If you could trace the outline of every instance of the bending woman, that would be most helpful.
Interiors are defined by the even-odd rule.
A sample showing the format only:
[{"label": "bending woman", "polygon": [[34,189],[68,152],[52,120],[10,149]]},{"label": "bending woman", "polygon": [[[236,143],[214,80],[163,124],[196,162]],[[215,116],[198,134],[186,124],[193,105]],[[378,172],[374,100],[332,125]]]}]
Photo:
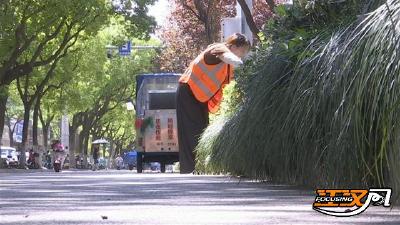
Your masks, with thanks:
[{"label": "bending woman", "polygon": [[179,80],[179,84],[177,92],[177,111],[178,133],[179,149],[180,173],[192,173],[195,168],[195,147],[197,146],[199,137],[208,125],[209,121],[209,112],[214,113],[218,111],[222,98],[222,90],[233,78],[233,68],[242,64],[242,58],[249,52],[250,46],[249,40],[242,34],[236,33],[228,38],[226,42],[213,44],[197,56],[191,63]]}]

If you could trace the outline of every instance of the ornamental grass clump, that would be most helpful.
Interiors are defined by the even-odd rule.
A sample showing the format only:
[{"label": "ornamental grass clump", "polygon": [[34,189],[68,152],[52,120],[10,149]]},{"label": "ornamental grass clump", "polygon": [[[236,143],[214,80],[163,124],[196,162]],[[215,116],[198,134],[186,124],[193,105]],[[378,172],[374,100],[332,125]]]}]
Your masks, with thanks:
[{"label": "ornamental grass clump", "polygon": [[271,54],[265,57],[263,62],[250,71],[250,80],[245,91],[243,105],[222,127],[207,147],[211,153],[210,166],[229,172],[259,179],[269,179],[274,181],[318,187],[392,187],[396,195],[399,195],[400,173],[399,139],[400,134],[400,1],[391,0],[355,23],[334,33],[328,38],[316,38],[312,40],[297,62],[293,64],[278,52],[271,50]]}]

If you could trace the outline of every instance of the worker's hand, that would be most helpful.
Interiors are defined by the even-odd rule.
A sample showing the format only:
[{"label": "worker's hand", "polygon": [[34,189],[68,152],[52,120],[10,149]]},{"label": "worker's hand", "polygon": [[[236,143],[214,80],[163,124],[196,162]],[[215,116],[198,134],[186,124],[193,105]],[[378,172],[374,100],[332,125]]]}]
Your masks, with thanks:
[{"label": "worker's hand", "polygon": [[222,43],[217,43],[219,44],[212,45],[212,48],[210,52],[213,56],[214,55],[219,56],[225,53],[230,52],[229,48],[224,44]]},{"label": "worker's hand", "polygon": [[219,57],[222,61],[235,67],[237,67],[243,64],[243,61],[237,56],[231,52],[226,52],[219,56]]}]

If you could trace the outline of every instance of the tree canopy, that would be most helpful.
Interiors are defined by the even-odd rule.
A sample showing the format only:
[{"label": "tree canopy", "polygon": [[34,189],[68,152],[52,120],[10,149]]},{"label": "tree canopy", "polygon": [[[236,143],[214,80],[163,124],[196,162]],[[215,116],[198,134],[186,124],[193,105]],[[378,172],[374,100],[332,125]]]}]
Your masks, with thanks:
[{"label": "tree canopy", "polygon": [[[154,18],[147,15],[149,5],[153,4],[155,0],[123,0],[119,1],[99,0],[88,1],[78,0],[65,1],[45,0],[41,1],[33,0],[22,1],[4,0],[0,5],[0,111],[0,127],[3,127],[7,106],[15,105],[15,100],[7,101],[10,95],[15,96],[18,92],[24,107],[23,119],[24,123],[23,141],[21,150],[24,151],[27,143],[29,120],[33,119],[34,146],[38,144],[36,139],[38,126],[47,127],[64,113],[72,115],[76,113],[100,110],[101,116],[133,94],[134,75],[142,68],[149,68],[139,64],[147,60],[151,61],[152,53],[138,53],[132,57],[108,59],[106,45],[120,46],[126,40],[148,40],[156,24]],[[25,161],[22,156],[21,162]]]}]

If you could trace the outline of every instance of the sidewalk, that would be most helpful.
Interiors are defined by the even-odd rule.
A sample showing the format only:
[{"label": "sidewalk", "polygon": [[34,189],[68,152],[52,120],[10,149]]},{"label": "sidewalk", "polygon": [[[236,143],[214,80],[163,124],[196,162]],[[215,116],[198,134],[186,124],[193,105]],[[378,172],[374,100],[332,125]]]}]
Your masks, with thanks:
[{"label": "sidewalk", "polygon": [[362,215],[346,218],[338,218],[324,215],[313,210],[311,206],[315,198],[313,190],[300,190],[293,186],[254,182],[223,176],[210,176],[150,173],[138,174],[131,171],[104,170],[100,171],[68,171],[60,173],[50,172],[25,173],[21,172],[13,174],[1,172],[0,177],[0,220],[2,225],[33,225],[76,224],[81,225],[108,224],[129,225],[133,224],[164,225],[216,224],[221,225],[308,224],[400,224],[400,211],[397,207],[391,210],[383,207],[370,207]]}]

